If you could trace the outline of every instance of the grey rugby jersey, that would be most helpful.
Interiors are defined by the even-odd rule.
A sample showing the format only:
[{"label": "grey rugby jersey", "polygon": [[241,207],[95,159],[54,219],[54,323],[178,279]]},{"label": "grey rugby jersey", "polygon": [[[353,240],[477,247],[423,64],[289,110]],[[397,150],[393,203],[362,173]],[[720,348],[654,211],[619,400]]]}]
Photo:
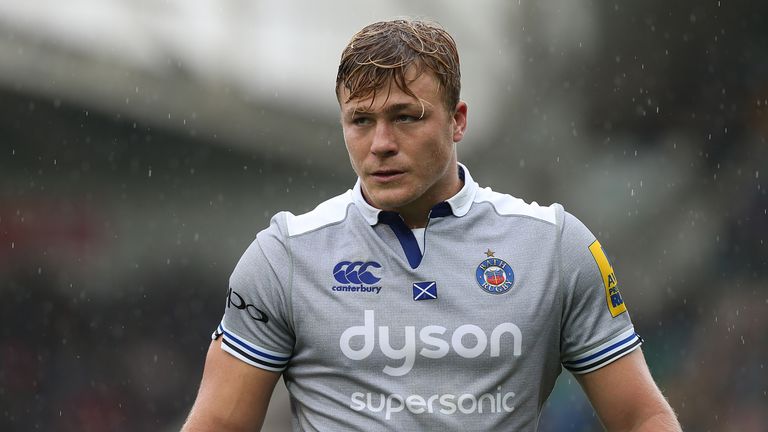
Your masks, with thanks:
[{"label": "grey rugby jersey", "polygon": [[278,213],[245,252],[231,276],[224,317],[213,337],[223,336],[222,348],[255,367],[282,372],[291,398],[294,431],[536,430],[539,414],[563,366],[575,374],[591,372],[634,350],[640,343],[617,288],[616,277],[599,243],[584,225],[556,204],[544,208],[476,185],[465,166],[459,167],[465,184],[457,195],[433,208],[425,235],[424,254],[398,215],[373,208],[362,197],[359,180],[354,189],[325,202],[309,213],[297,216],[286,212]]}]

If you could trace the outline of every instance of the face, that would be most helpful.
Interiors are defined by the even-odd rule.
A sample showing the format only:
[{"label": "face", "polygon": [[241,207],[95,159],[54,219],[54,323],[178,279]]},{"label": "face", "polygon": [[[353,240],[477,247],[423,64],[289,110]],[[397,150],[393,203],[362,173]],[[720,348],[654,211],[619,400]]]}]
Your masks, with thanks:
[{"label": "face", "polygon": [[461,189],[461,182],[458,176],[455,143],[462,139],[466,126],[467,105],[460,101],[453,110],[446,109],[438,83],[431,73],[426,72],[417,76],[407,73],[408,87],[418,98],[411,97],[392,83],[389,92],[386,88],[378,91],[375,98],[355,99],[345,102],[349,95],[345,88],[340,93],[343,134],[353,168],[361,180],[364,196],[372,206],[385,210],[398,211],[407,221],[415,219],[414,225],[421,225],[418,220],[425,219],[432,206],[449,198]]}]

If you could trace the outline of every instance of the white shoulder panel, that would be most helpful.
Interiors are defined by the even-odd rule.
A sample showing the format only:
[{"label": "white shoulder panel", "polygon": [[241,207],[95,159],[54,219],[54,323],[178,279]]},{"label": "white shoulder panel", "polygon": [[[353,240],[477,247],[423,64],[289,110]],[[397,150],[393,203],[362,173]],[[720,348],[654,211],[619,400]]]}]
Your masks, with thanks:
[{"label": "white shoulder panel", "polygon": [[324,226],[342,221],[346,218],[348,206],[352,203],[352,191],[349,190],[344,193],[319,204],[316,208],[309,212],[298,216],[288,212],[286,214],[286,223],[288,231],[288,236],[293,236],[305,233],[320,228]]},{"label": "white shoulder panel", "polygon": [[556,205],[545,207],[540,206],[535,202],[528,204],[521,199],[505,194],[497,193],[487,187],[478,190],[475,197],[474,202],[478,203],[487,202],[491,204],[499,214],[504,216],[517,215],[532,217],[552,224],[556,224]]}]

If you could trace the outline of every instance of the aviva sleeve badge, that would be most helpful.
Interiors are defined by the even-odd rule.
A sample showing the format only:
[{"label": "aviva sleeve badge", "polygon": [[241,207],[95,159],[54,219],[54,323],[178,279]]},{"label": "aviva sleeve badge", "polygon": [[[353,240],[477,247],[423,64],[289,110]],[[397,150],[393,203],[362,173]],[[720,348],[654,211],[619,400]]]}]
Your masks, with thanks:
[{"label": "aviva sleeve badge", "polygon": [[618,282],[616,276],[612,267],[606,256],[604,250],[597,239],[588,247],[597,264],[604,283],[606,299],[609,310],[612,316],[615,317],[627,310],[618,288]]}]

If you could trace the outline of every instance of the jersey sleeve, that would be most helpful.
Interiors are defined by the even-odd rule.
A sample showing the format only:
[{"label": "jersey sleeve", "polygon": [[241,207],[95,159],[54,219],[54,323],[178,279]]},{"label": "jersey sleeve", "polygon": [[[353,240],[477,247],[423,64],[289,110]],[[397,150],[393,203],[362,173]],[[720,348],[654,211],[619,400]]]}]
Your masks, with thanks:
[{"label": "jersey sleeve", "polygon": [[561,360],[564,367],[575,374],[587,373],[603,367],[634,350],[642,343],[642,339],[636,334],[625,305],[618,288],[619,284],[614,271],[600,243],[590,231],[575,217],[563,210],[560,252],[561,266],[561,281],[564,292],[564,305],[561,333]]},{"label": "jersey sleeve", "polygon": [[244,362],[263,369],[280,372],[286,368],[290,360],[295,340],[293,330],[290,303],[291,257],[278,223],[279,214],[273,218],[270,227],[260,232],[239,260],[230,278],[227,292],[223,319],[212,335],[213,339],[222,338],[221,348]]}]

